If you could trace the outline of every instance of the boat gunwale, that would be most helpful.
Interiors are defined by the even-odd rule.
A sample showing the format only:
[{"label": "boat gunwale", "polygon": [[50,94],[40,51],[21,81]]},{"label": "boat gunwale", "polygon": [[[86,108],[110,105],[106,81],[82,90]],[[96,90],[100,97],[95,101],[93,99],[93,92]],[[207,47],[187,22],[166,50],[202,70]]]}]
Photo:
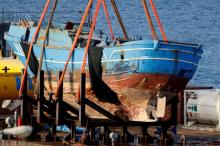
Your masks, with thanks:
[{"label": "boat gunwale", "polygon": [[[136,61],[147,60],[154,60],[152,61],[158,60],[167,61],[178,62],[185,63],[196,66],[197,68],[198,64],[197,62],[197,64],[192,62],[183,60],[168,58],[158,58],[154,57],[156,58],[150,57],[152,58],[145,56],[144,56],[140,58],[135,58],[123,59],[124,62],[125,61],[134,61],[138,60]],[[101,61],[102,63],[113,62],[121,62],[122,60],[120,59],[117,59],[113,60],[109,60]],[[45,59],[42,61],[47,62],[61,63],[65,63],[65,61],[49,60],[47,59],[46,61]],[[69,64],[80,64],[83,62],[69,62]],[[15,54],[21,56],[25,57],[24,56],[24,55],[14,51]],[[39,60],[39,58],[36,59]],[[88,62],[87,63],[88,65]]]}]

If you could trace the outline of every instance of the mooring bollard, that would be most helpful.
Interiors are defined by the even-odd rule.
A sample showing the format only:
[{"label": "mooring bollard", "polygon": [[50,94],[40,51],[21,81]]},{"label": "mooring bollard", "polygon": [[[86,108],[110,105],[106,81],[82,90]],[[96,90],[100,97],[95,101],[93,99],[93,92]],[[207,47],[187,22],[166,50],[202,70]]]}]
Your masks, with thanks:
[{"label": "mooring bollard", "polygon": [[118,136],[119,138],[118,133],[114,132],[111,132],[109,136],[111,140],[112,144],[112,146],[117,146]]},{"label": "mooring bollard", "polygon": [[138,134],[135,134],[134,137],[134,144],[137,145],[138,145],[139,141],[138,136]]},{"label": "mooring bollard", "polygon": [[15,128],[17,126],[18,116],[17,108],[14,112],[14,117],[15,123],[14,121],[14,126]]},{"label": "mooring bollard", "polygon": [[185,135],[182,135],[180,139],[181,143],[181,146],[186,146],[186,140]]}]

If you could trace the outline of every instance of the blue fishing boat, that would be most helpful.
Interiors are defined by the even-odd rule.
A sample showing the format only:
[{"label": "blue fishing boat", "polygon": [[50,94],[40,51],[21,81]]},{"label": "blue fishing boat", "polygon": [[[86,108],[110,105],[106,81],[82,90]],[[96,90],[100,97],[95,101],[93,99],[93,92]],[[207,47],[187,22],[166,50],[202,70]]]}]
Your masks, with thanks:
[{"label": "blue fishing boat", "polygon": [[[100,61],[101,69],[101,77],[105,83],[111,87],[122,88],[151,89],[159,88],[166,91],[178,92],[184,89],[187,84],[193,76],[196,71],[197,67],[203,51],[200,45],[196,44],[173,42],[169,41],[167,42],[159,40],[130,40],[122,41],[119,39],[112,41],[103,40],[93,36],[89,54],[87,61],[87,71],[91,63],[98,65]],[[62,71],[74,39],[75,29],[69,29],[64,26],[55,27],[49,29],[49,33],[46,44],[43,61],[42,69],[46,71],[48,76],[47,80],[53,81],[58,71]],[[23,26],[23,25],[13,23],[10,27],[8,33],[6,33],[4,38],[21,61],[25,66],[29,45],[36,28],[36,26]],[[65,80],[70,86],[70,83],[79,82],[80,70],[82,63],[85,45],[87,38],[87,34],[85,30],[80,37],[77,46],[74,51],[71,59],[68,65],[67,72],[65,76]],[[43,43],[43,39],[45,35],[45,30],[43,27],[39,33],[37,38],[33,46],[33,50],[29,64],[28,73],[32,78],[36,77],[37,70],[41,48]],[[56,84],[50,86],[51,91],[56,88]],[[65,89],[71,90],[67,86]]]}]

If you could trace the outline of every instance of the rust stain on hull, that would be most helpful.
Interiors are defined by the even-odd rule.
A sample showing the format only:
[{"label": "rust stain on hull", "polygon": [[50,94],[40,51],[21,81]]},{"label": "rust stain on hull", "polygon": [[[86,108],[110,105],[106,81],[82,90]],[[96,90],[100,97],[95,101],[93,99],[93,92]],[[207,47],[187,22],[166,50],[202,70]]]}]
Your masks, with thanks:
[{"label": "rust stain on hull", "polygon": [[[130,121],[152,121],[147,115],[146,111],[148,104],[149,98],[155,98],[158,90],[162,90],[176,92],[176,93],[184,89],[188,81],[187,79],[174,76],[166,75],[144,74],[124,74],[108,76],[103,76],[103,80],[110,86],[112,90],[116,92],[120,101],[121,105],[116,105],[108,103],[103,101],[99,101],[91,89],[89,79],[89,74],[87,73],[86,93],[86,97],[106,110],[111,112],[113,114],[118,110],[120,110],[128,116]],[[76,95],[79,87],[80,75],[75,75],[74,77],[68,72],[64,82],[64,100],[69,103],[74,107],[78,107]],[[107,118],[88,107],[86,113],[90,115],[90,117],[103,119]],[[54,75],[51,81],[45,83],[46,87],[52,87],[51,90],[55,91],[57,87],[57,81],[54,81],[58,78]],[[166,109],[166,114],[164,118],[165,121],[171,117],[171,110],[168,105]],[[71,78],[73,80],[68,80]]]},{"label": "rust stain on hull", "polygon": [[153,90],[159,86],[161,90],[176,92],[176,93],[182,91],[186,86],[189,80],[185,78],[181,78],[176,76],[170,75],[152,74],[121,74],[123,75],[103,77],[104,81],[111,86],[118,87],[118,88],[125,87],[132,88]]},{"label": "rust stain on hull", "polygon": [[[107,75],[102,77],[105,82],[112,88],[131,88],[149,90],[160,89],[164,91],[174,92],[177,93],[185,89],[186,86],[189,81],[189,79],[172,75],[160,74],[145,74],[134,73],[130,74],[126,74],[112,75]],[[67,72],[64,79],[64,84],[68,85],[73,87],[74,85],[79,83],[80,81],[80,73],[78,72],[72,72],[74,73]],[[59,76],[52,74],[45,76],[45,80],[49,83],[52,84],[51,82],[53,81],[57,81]],[[90,88],[89,81],[90,81],[89,76],[89,72],[85,75],[87,76],[86,80],[88,84],[87,84]],[[49,88],[53,89],[56,88],[56,84],[54,84]]]}]

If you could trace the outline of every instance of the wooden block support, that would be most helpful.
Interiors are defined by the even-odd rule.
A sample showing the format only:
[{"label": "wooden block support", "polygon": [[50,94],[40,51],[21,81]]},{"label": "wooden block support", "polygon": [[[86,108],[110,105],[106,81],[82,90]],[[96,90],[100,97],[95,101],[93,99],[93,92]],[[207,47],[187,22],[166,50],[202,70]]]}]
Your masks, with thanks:
[{"label": "wooden block support", "polygon": [[38,103],[37,107],[38,105],[37,112],[37,122],[40,123],[42,122],[43,112],[42,108],[44,95],[44,71],[42,70],[38,73],[40,73],[38,80],[38,84],[39,82],[37,89],[38,87]]},{"label": "wooden block support", "polygon": [[164,117],[165,116],[166,102],[166,97],[162,97],[164,98],[158,98],[157,101],[157,105],[156,116],[159,117]]}]

